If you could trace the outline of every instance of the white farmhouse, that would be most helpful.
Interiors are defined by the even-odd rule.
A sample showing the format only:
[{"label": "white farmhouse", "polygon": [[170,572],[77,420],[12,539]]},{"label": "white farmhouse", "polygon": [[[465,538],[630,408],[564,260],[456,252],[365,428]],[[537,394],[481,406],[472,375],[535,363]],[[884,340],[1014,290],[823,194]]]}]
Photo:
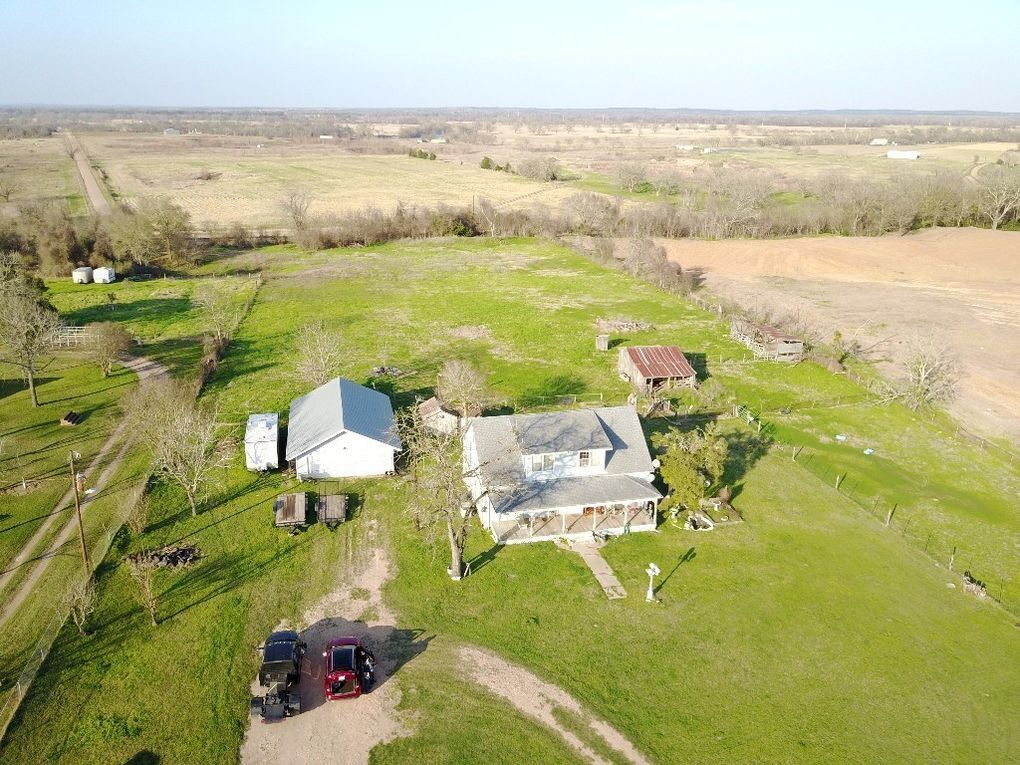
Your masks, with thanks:
[{"label": "white farmhouse", "polygon": [[657,504],[662,495],[651,485],[655,469],[635,409],[623,406],[538,414],[514,415],[472,418],[464,437],[465,480],[481,521],[498,543],[516,543],[567,538],[579,539],[655,529]]},{"label": "white farmhouse", "polygon": [[344,378],[336,378],[291,403],[287,439],[286,460],[294,462],[298,478],[328,478],[378,476],[393,473],[395,453],[402,448],[396,431],[392,407],[388,396]]}]

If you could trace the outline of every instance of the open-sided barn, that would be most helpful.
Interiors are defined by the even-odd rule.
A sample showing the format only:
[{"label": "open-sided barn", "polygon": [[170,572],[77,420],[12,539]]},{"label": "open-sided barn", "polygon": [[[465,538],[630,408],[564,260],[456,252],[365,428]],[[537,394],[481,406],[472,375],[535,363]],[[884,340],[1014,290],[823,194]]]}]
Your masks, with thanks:
[{"label": "open-sided barn", "polygon": [[749,348],[757,358],[761,358],[778,361],[798,362],[803,358],[803,341],[770,325],[755,323],[745,319],[735,318],[731,323],[731,336],[737,339]]},{"label": "open-sided barn", "polygon": [[647,392],[664,387],[696,387],[697,381],[696,372],[679,347],[675,346],[629,346],[620,349],[618,364],[618,370],[621,376],[631,382],[636,390]]}]

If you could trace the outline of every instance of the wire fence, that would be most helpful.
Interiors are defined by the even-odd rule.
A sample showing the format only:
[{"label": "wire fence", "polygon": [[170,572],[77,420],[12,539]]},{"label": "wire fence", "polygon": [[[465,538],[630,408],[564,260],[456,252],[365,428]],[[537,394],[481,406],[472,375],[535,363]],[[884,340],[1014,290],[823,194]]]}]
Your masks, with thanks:
[{"label": "wire fence", "polygon": [[945,570],[963,575],[966,588],[981,596],[991,598],[1013,615],[1020,616],[1020,588],[1008,586],[1004,569],[988,559],[988,555],[960,544],[947,529],[928,520],[923,509],[881,491],[880,485],[840,466],[832,455],[777,437],[775,427],[748,407],[739,404],[733,411],[736,416],[786,450],[797,465],[839,493]]}]

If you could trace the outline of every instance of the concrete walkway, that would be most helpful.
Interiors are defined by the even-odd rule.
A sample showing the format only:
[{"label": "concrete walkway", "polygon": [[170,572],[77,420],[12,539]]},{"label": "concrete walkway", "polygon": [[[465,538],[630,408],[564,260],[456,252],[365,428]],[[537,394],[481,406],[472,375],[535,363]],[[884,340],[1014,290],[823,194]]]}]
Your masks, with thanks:
[{"label": "concrete walkway", "polygon": [[[53,558],[77,531],[76,517],[73,513],[63,514],[73,504],[73,490],[69,489],[56,506],[53,511],[26,543],[7,569],[0,574],[0,592],[5,588],[21,566],[35,564],[34,568],[10,598],[6,598],[0,613],[0,628],[11,617],[29,595]],[[167,375],[169,371],[163,366],[145,357],[131,357],[123,360],[122,365],[136,373],[141,385],[147,380]],[[94,493],[82,499],[82,511],[84,516],[90,500],[99,494],[103,487],[120,465],[130,445],[130,439],[121,446],[119,451],[93,484]],[[126,422],[121,422],[104,444],[97,455],[83,472],[90,473],[103,462],[110,451],[120,441],[126,430]],[[65,525],[45,551],[36,551],[57,519],[63,517]]]},{"label": "concrete walkway", "polygon": [[593,541],[591,542],[576,542],[570,547],[573,551],[579,554],[591,571],[609,599],[617,599],[624,598],[627,594],[611,568],[599,552],[601,545]]}]

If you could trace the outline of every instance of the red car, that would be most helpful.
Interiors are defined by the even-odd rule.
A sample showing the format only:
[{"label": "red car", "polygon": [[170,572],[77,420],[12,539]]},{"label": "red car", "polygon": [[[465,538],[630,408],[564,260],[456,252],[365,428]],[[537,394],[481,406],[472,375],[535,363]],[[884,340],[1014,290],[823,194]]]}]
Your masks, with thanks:
[{"label": "red car", "polygon": [[352,636],[344,636],[331,641],[323,655],[325,659],[324,688],[326,700],[335,700],[359,697],[372,681],[374,657],[364,646],[360,638]]}]

